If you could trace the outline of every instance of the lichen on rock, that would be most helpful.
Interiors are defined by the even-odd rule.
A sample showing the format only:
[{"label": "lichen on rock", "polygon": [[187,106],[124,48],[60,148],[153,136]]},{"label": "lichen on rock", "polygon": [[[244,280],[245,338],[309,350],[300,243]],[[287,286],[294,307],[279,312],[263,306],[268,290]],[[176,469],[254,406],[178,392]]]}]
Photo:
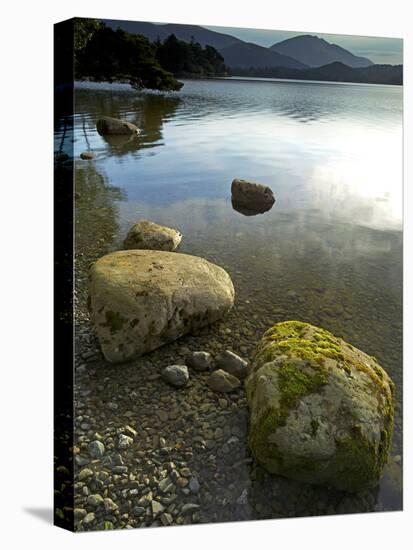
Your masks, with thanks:
[{"label": "lichen on rock", "polygon": [[266,332],[257,347],[250,376],[246,380],[247,397],[250,409],[249,445],[256,459],[270,472],[309,483],[330,485],[341,490],[354,491],[377,485],[387,459],[393,430],[394,390],[393,382],[373,358],[325,330],[300,321],[288,321],[275,325]]}]

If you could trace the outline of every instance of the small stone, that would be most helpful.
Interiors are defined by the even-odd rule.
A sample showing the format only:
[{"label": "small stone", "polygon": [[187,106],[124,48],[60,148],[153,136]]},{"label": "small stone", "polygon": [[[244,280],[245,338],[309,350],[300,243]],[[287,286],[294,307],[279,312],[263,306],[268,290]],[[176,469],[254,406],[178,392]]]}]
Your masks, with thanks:
[{"label": "small stone", "polygon": [[89,443],[88,447],[89,453],[92,458],[99,458],[103,457],[105,450],[104,444],[100,441],[96,440]]},{"label": "small stone", "polygon": [[200,485],[198,480],[196,477],[192,477],[189,481],[189,485],[188,486],[191,493],[196,494],[198,493],[200,489]]},{"label": "small stone", "polygon": [[93,476],[93,471],[88,468],[84,468],[79,472],[78,479],[79,481],[83,481]]},{"label": "small stone", "polygon": [[160,490],[164,493],[167,493],[172,491],[173,489],[173,484],[168,476],[159,482],[158,486]]},{"label": "small stone", "polygon": [[90,160],[94,158],[95,156],[94,152],[86,151],[80,154],[80,158],[82,158],[84,160]]},{"label": "small stone", "polygon": [[83,522],[85,524],[89,524],[93,522],[94,522],[95,518],[95,514],[92,512],[90,512],[84,517]]},{"label": "small stone", "polygon": [[184,504],[181,511],[183,515],[189,515],[199,510],[200,506],[198,504],[190,503],[186,503],[188,504]]},{"label": "small stone", "polygon": [[207,383],[212,390],[219,392],[225,392],[223,393],[231,392],[239,388],[240,384],[240,380],[234,376],[221,369],[220,369],[213,372],[210,376]]},{"label": "small stone", "polygon": [[216,363],[219,368],[225,371],[241,380],[245,379],[249,373],[250,369],[247,361],[246,361],[231,351],[229,350],[225,350],[218,355],[216,359]]},{"label": "small stone", "polygon": [[180,388],[186,386],[188,382],[189,378],[189,374],[187,366],[183,365],[170,365],[165,368],[162,372],[162,376],[165,381],[169,384],[175,387]]},{"label": "small stone", "polygon": [[171,514],[167,513],[163,513],[160,518],[161,521],[164,526],[171,525],[173,521],[173,518]]},{"label": "small stone", "polygon": [[103,503],[103,498],[101,495],[97,494],[92,494],[94,495],[89,495],[87,499],[87,503],[88,505],[96,507]]},{"label": "small stone", "polygon": [[152,501],[153,496],[151,491],[138,499],[137,504],[138,506],[143,507],[148,507]]},{"label": "small stone", "polygon": [[132,511],[135,516],[139,517],[145,514],[145,508],[141,506],[135,506]]},{"label": "small stone", "polygon": [[85,509],[81,508],[75,508],[74,511],[74,517],[76,520],[80,520],[87,516],[87,512]]},{"label": "small stone", "polygon": [[211,370],[213,359],[210,353],[201,351],[196,352],[192,352],[186,356],[185,361],[187,366],[197,371],[204,371]]},{"label": "small stone", "polygon": [[218,427],[215,430],[214,434],[214,438],[220,440],[218,439],[222,439],[223,435],[223,431],[222,428]]},{"label": "small stone", "polygon": [[154,517],[155,517],[160,514],[165,510],[164,506],[162,504],[155,500],[152,500],[151,504],[152,508],[152,513]]},{"label": "small stone", "polygon": [[112,468],[113,473],[121,475],[122,474],[124,474],[128,472],[128,467],[123,465],[117,465]]},{"label": "small stone", "polygon": [[124,429],[124,431],[125,435],[130,436],[128,437],[135,438],[137,435],[137,431],[130,426],[128,425],[126,425]]},{"label": "small stone", "polygon": [[118,448],[123,450],[124,449],[128,448],[133,442],[133,439],[130,437],[123,434],[120,434],[118,440]]},{"label": "small stone", "polygon": [[103,501],[104,506],[105,510],[107,513],[116,511],[118,508],[118,506],[112,499],[108,498],[104,498]]},{"label": "small stone", "polygon": [[187,486],[189,482],[188,481],[187,479],[183,477],[179,477],[176,481],[176,483],[179,487],[183,488]]}]

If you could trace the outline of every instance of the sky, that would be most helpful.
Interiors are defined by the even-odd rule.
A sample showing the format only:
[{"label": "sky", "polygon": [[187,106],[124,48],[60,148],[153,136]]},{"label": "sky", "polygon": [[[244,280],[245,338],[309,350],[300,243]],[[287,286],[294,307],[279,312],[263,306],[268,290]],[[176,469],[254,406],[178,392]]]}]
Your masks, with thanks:
[{"label": "sky", "polygon": [[241,28],[207,26],[203,25],[208,29],[223,33],[229,34],[247,42],[252,42],[267,47],[271,46],[275,43],[300,34],[312,34],[324,39],[331,43],[334,43],[352,52],[353,54],[367,57],[374,63],[403,64],[403,41],[399,38],[387,38],[347,35],[338,35],[312,32],[290,31],[265,30]]}]

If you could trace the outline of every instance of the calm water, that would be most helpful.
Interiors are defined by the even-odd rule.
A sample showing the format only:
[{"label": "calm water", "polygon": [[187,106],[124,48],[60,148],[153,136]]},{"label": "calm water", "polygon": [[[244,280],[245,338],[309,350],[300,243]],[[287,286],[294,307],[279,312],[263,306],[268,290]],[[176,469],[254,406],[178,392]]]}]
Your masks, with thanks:
[{"label": "calm water", "polygon": [[[76,186],[82,197],[77,218],[78,248],[90,257],[118,247],[130,225],[142,217],[179,228],[184,237],[180,251],[203,256],[225,266],[234,280],[238,303],[245,312],[245,338],[256,341],[271,322],[295,318],[324,326],[377,358],[394,379],[399,399],[392,456],[401,455],[402,329],[402,87],[269,81],[186,81],[181,93],[167,95],[132,92],[127,86],[82,84],[77,87],[74,141],[75,159],[86,149],[96,153],[95,162],[76,160]],[[231,208],[230,183],[236,177],[265,183],[273,189],[277,201],[268,213],[247,217]],[[139,138],[103,138],[96,133],[95,122],[101,114],[128,119],[144,130]],[[393,463],[382,484],[377,509],[398,508],[401,489],[400,467]],[[56,135],[56,148],[71,149],[63,138],[63,121]]]}]

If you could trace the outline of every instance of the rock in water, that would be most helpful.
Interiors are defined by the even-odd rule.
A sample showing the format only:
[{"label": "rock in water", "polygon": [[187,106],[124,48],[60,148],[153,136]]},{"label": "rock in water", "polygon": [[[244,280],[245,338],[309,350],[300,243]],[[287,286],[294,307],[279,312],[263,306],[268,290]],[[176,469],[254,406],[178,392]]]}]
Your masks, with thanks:
[{"label": "rock in water", "polygon": [[199,329],[220,319],[230,310],[234,302],[234,289],[231,279],[225,270],[201,258],[179,253],[140,250],[114,252],[99,259],[92,266],[90,272],[89,299],[91,317],[104,355],[107,360],[114,363],[130,360],[178,338],[183,335]]},{"label": "rock in water", "polygon": [[142,220],[131,227],[124,242],[124,249],[142,249],[168,251],[172,251],[176,249],[180,243],[183,235],[175,229],[162,226],[147,220]]},{"label": "rock in water", "polygon": [[197,352],[192,352],[188,354],[185,358],[186,365],[198,372],[210,370],[212,365],[213,361],[211,354],[207,352],[199,351]]},{"label": "rock in water", "polygon": [[249,373],[249,366],[247,362],[243,359],[234,353],[229,350],[225,350],[218,355],[216,359],[216,363],[219,368],[227,372],[241,380],[247,377]]},{"label": "rock in water", "polygon": [[231,186],[232,202],[233,206],[238,210],[244,210],[249,211],[251,215],[255,213],[261,213],[271,208],[275,201],[275,200],[272,190],[267,186],[261,184],[239,179],[234,179]]},{"label": "rock in water", "polygon": [[140,130],[137,126],[127,121],[105,116],[100,118],[99,118],[96,124],[97,130],[99,134],[106,135],[124,135],[139,134]]},{"label": "rock in water", "polygon": [[85,151],[81,153],[80,154],[80,158],[82,158],[84,160],[92,160],[94,157],[95,159],[95,154],[93,152],[89,151]]},{"label": "rock in water", "polygon": [[165,368],[162,372],[162,376],[165,381],[169,384],[175,387],[180,388],[186,386],[189,380],[189,374],[187,366],[183,365],[170,365]]},{"label": "rock in water", "polygon": [[218,369],[212,373],[207,382],[210,388],[215,391],[220,392],[226,393],[231,392],[237,389],[240,385],[239,379],[221,369]]},{"label": "rock in water", "polygon": [[298,321],[289,321],[276,324],[265,333],[257,348],[251,373],[245,382],[250,413],[249,445],[255,457],[268,471],[290,478],[315,484],[326,484],[345,491],[355,491],[377,485],[387,459],[393,430],[394,386],[390,378],[373,358],[323,329]]}]

